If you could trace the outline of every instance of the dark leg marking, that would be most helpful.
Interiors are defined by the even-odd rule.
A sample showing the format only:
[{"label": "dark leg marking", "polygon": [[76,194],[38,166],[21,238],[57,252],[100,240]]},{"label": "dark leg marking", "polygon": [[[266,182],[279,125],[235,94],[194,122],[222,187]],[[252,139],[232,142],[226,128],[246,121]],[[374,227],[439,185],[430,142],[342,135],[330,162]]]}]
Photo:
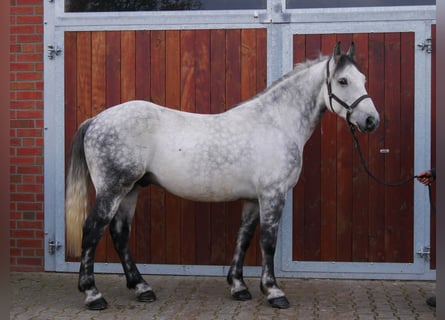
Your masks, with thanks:
[{"label": "dark leg marking", "polygon": [[278,228],[284,205],[285,195],[278,193],[272,193],[271,196],[265,196],[260,199],[261,204],[260,209],[261,238],[260,241],[263,258],[263,266],[261,284],[260,289],[267,297],[268,302],[275,308],[289,308],[289,303],[284,293],[277,284],[274,272],[274,258],[276,247]]},{"label": "dark leg marking", "polygon": [[259,220],[259,209],[258,202],[246,201],[243,206],[242,219],[241,225],[238,234],[234,256],[226,279],[231,286],[231,294],[234,299],[243,301],[252,299],[252,297],[243,279],[243,266],[246,253],[249,246]]}]

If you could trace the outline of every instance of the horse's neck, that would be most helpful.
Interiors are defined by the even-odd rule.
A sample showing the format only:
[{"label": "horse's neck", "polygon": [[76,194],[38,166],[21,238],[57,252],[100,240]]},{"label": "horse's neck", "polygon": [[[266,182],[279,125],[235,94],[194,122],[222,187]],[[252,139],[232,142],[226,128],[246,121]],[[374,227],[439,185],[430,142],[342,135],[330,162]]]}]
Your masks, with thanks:
[{"label": "horse's neck", "polygon": [[296,73],[292,72],[274,85],[270,89],[265,95],[264,99],[264,103],[269,110],[274,114],[289,132],[291,134],[295,135],[295,139],[304,145],[310,137],[321,118],[326,108],[322,100],[320,93],[325,80],[325,61],[321,61]]}]

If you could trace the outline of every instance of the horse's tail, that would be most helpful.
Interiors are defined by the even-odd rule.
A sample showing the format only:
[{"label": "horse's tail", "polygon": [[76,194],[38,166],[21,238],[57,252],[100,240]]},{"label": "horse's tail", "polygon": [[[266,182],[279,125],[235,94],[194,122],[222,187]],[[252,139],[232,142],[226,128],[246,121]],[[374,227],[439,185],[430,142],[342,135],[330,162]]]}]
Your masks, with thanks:
[{"label": "horse's tail", "polygon": [[82,235],[82,226],[87,217],[88,191],[90,183],[90,176],[86,161],[84,149],[84,140],[85,134],[90,124],[92,119],[88,119],[81,124],[74,136],[71,146],[68,171],[66,179],[65,211],[66,225],[66,242],[67,254],[72,257],[79,257],[81,253]]}]

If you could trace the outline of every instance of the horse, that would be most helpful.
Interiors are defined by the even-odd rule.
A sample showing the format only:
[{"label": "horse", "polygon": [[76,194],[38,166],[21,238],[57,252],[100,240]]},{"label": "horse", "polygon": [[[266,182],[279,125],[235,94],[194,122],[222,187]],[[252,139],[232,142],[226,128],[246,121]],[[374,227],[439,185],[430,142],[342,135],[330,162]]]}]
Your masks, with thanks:
[{"label": "horse", "polygon": [[[137,300],[145,303],[157,300],[154,291],[141,275],[131,256],[128,243],[139,189],[150,184],[159,186],[182,198],[198,201],[211,202],[243,200],[242,219],[230,268],[227,277],[231,295],[236,300],[250,300],[252,296],[243,278],[243,266],[245,255],[258,223],[260,227],[260,244],[262,255],[262,266],[260,289],[271,306],[277,308],[287,308],[291,305],[275,279],[274,260],[279,224],[288,191],[296,185],[302,168],[303,148],[327,109],[365,134],[374,131],[379,125],[379,115],[365,88],[365,77],[356,66],[354,42],[344,54],[337,42],[332,54],[303,62],[256,96],[222,113],[210,115],[182,112],[144,101],[130,101],[109,108],[83,122],[76,132],[72,142],[66,182],[65,204],[67,251],[71,256],[80,256],[78,289],[86,294],[85,303],[87,308],[93,310],[105,309],[108,303],[96,286],[94,275],[94,256],[96,247],[108,224],[114,245],[122,264],[128,289],[135,289]],[[88,182],[95,187],[95,200],[87,215]]]}]

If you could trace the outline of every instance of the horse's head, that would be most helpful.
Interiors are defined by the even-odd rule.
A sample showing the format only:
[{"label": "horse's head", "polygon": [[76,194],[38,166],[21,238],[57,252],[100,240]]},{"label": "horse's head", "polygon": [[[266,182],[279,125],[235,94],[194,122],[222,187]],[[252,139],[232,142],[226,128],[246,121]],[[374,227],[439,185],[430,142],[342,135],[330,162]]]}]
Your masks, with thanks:
[{"label": "horse's head", "polygon": [[332,112],[337,114],[347,120],[348,124],[353,125],[363,132],[372,132],[378,127],[380,120],[379,115],[372,100],[367,94],[365,86],[365,76],[359,71],[355,62],[355,48],[353,42],[346,54],[342,54],[339,42],[334,49],[332,57],[328,59],[326,70],[326,82],[324,98],[325,103]]}]

